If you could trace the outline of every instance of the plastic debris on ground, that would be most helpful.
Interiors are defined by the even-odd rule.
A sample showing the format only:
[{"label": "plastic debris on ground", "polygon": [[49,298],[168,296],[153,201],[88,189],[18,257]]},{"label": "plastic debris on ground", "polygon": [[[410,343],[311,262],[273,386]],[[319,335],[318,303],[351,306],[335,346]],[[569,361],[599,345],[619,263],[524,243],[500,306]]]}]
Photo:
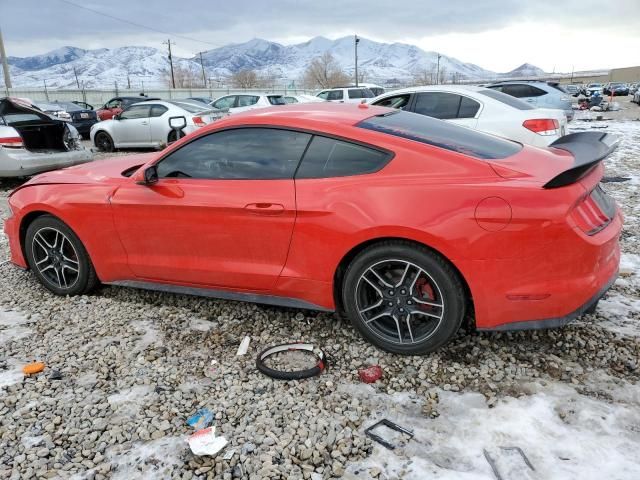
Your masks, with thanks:
[{"label": "plastic debris on ground", "polygon": [[363,383],[374,383],[382,377],[382,370],[380,366],[376,365],[372,365],[365,368],[360,369],[358,372],[359,377]]},{"label": "plastic debris on ground", "polygon": [[42,372],[45,368],[45,364],[42,362],[33,362],[29,364],[28,364],[23,367],[23,373],[26,375],[31,375],[36,374]]},{"label": "plastic debris on ground", "polygon": [[227,461],[232,459],[234,455],[236,450],[234,449],[230,449],[224,454],[223,459],[223,460],[227,460]]},{"label": "plastic debris on ground", "polygon": [[189,437],[188,437],[187,441],[192,452],[195,455],[201,456],[206,455],[211,456],[215,455],[223,449],[228,443],[226,439],[222,436],[216,436],[215,433],[215,426],[214,426],[196,432]]},{"label": "plastic debris on ground", "polygon": [[245,336],[241,342],[238,348],[236,355],[239,356],[244,355],[247,353],[250,341],[250,337],[249,336]]},{"label": "plastic debris on ground", "polygon": [[49,379],[52,380],[61,380],[63,377],[60,371],[56,370],[52,370],[51,374],[49,375]]},{"label": "plastic debris on ground", "polygon": [[193,415],[187,419],[187,424],[197,430],[200,430],[209,426],[213,419],[214,415],[210,410],[206,408],[202,408]]}]

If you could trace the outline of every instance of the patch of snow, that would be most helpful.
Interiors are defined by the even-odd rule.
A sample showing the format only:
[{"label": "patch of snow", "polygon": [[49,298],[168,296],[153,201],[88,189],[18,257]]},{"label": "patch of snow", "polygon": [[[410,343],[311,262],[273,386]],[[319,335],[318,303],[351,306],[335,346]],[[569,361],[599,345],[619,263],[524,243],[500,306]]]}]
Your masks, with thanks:
[{"label": "patch of snow", "polygon": [[137,341],[135,346],[132,352],[137,353],[143,351],[149,346],[153,344],[162,344],[161,334],[153,325],[150,321],[139,321],[131,324],[137,329],[145,331],[141,338]]},{"label": "patch of snow", "polygon": [[183,458],[187,451],[188,447],[184,437],[164,437],[160,439],[138,444],[126,452],[120,452],[117,447],[107,453],[107,459],[111,461],[113,465],[111,475],[112,480],[127,480],[157,478],[170,478],[173,470],[181,468],[184,463]]},{"label": "patch of snow", "polygon": [[[367,426],[384,417],[414,431],[414,437],[406,446],[390,451],[376,444],[373,454],[361,463],[348,466],[345,479],[369,478],[362,473],[375,466],[388,477],[407,479],[453,479],[494,480],[495,476],[484,454],[484,449],[492,456],[505,479],[543,479],[620,480],[640,477],[640,452],[637,448],[640,437],[640,407],[639,403],[612,403],[578,394],[573,388],[560,383],[528,384],[531,395],[518,398],[508,397],[499,401],[494,408],[488,408],[482,395],[477,393],[459,393],[439,391],[439,417],[432,419],[422,417],[420,399],[397,395],[371,394],[371,390],[350,389],[351,393],[380,405],[379,413]],[[520,456],[499,447],[520,447],[535,469],[533,473]],[[640,390],[639,385],[626,385],[637,394]]]},{"label": "patch of snow", "polygon": [[212,329],[217,323],[206,320],[198,318],[192,318],[188,327],[192,330],[206,332]]},{"label": "patch of snow", "polygon": [[[605,298],[601,299],[598,305],[598,313],[607,320],[597,323],[602,327],[620,334],[634,336],[640,336],[640,299],[633,298],[627,295],[623,295],[617,292],[609,292]],[[631,315],[635,313],[635,318]]]},{"label": "patch of snow", "polygon": [[[25,325],[36,322],[35,318],[28,318],[24,315],[18,312],[2,310],[0,308],[0,347],[9,342],[16,341],[31,335],[33,331]],[[18,383],[23,380],[22,366],[32,359],[24,357],[22,358],[4,358],[5,364],[5,368],[0,373],[0,387],[3,387]]]}]

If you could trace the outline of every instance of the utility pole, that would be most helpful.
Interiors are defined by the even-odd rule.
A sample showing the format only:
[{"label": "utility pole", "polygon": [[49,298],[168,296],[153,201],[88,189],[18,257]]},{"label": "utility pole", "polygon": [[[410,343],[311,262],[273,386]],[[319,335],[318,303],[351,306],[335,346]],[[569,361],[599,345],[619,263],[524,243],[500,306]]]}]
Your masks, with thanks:
[{"label": "utility pole", "polygon": [[171,71],[172,87],[174,89],[176,88],[175,83],[175,79],[173,66],[171,48],[172,43],[170,39],[168,39],[167,42],[163,42],[164,45],[165,43],[168,47],[168,57],[170,64]]},{"label": "utility pole", "polygon": [[78,89],[80,89],[80,83],[78,78],[77,71],[75,66],[73,66],[73,70],[77,85]]},{"label": "utility pole", "polygon": [[12,86],[9,69],[8,65],[8,61],[4,47],[4,43],[1,30],[0,31],[0,56],[2,59],[2,63],[4,76],[5,88],[7,89],[12,88]]},{"label": "utility pole", "polygon": [[572,64],[571,78],[570,83],[573,84],[574,71],[574,67]]},{"label": "utility pole", "polygon": [[202,70],[203,86],[203,88],[206,88],[207,86],[205,70],[203,62],[202,52],[199,52],[200,61]]},{"label": "utility pole", "polygon": [[437,60],[437,69],[436,80],[436,84],[440,84],[439,69],[440,62],[441,56],[442,55],[438,53]]},{"label": "utility pole", "polygon": [[359,84],[358,75],[358,55],[357,57],[358,44],[360,40],[357,35],[354,35],[355,58],[355,84],[357,88]]}]

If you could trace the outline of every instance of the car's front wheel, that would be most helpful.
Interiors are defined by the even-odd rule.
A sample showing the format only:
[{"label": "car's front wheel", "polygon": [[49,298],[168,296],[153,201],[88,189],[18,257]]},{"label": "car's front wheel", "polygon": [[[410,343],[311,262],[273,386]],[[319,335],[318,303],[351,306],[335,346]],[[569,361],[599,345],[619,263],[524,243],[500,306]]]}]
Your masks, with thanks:
[{"label": "car's front wheel", "polygon": [[25,253],[29,266],[41,283],[52,292],[58,295],[77,295],[87,293],[95,287],[98,283],[97,275],[87,252],[77,235],[62,221],[50,215],[44,215],[37,218],[28,226],[25,237]]},{"label": "car's front wheel", "polygon": [[342,305],[347,316],[364,337],[378,347],[389,352],[412,355],[425,354],[435,350],[451,339],[459,329],[465,313],[465,293],[459,276],[452,266],[436,253],[422,246],[400,241],[385,241],[367,248],[354,258],[347,269],[342,286]]}]

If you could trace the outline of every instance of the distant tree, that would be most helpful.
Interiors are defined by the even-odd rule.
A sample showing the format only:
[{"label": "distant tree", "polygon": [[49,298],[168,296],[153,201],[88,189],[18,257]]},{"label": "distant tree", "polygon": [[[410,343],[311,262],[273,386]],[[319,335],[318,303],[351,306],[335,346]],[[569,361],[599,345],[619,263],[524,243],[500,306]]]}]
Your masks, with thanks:
[{"label": "distant tree", "polygon": [[412,71],[412,82],[414,86],[418,86],[429,85],[433,84],[436,76],[435,69],[420,68]]},{"label": "distant tree", "polygon": [[[201,73],[192,70],[186,67],[178,65],[174,66],[175,88],[199,88],[204,87]],[[166,69],[163,73],[164,82],[170,87],[172,86],[172,77],[170,69]]]},{"label": "distant tree", "polygon": [[329,52],[325,52],[322,56],[314,58],[303,73],[302,82],[306,88],[330,88],[346,84],[350,82],[349,76],[344,73],[339,64]]},{"label": "distant tree", "polygon": [[238,88],[255,88],[259,86],[260,80],[257,73],[253,70],[247,69],[237,71],[230,76],[229,80],[232,86]]}]

